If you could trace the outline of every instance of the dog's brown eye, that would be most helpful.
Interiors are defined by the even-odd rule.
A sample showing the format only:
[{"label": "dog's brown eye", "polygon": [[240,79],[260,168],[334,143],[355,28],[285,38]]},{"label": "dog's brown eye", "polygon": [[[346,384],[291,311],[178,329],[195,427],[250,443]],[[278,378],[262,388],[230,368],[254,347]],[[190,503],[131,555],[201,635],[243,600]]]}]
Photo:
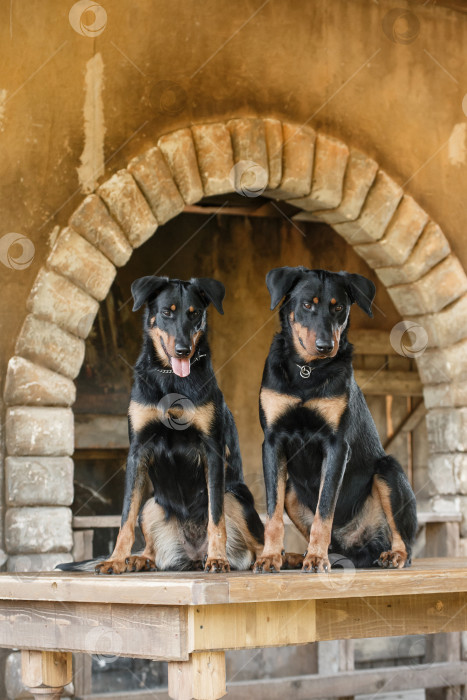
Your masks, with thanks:
[{"label": "dog's brown eye", "polygon": [[341,305],[339,305],[335,307],[335,309],[338,313],[339,312],[343,310],[343,306]]},{"label": "dog's brown eye", "polygon": [[304,302],[303,305],[303,307],[309,310],[312,306],[311,303],[307,302]]},{"label": "dog's brown eye", "polygon": [[161,314],[166,317],[171,317],[172,313],[171,310],[166,308],[167,309],[162,309]]}]

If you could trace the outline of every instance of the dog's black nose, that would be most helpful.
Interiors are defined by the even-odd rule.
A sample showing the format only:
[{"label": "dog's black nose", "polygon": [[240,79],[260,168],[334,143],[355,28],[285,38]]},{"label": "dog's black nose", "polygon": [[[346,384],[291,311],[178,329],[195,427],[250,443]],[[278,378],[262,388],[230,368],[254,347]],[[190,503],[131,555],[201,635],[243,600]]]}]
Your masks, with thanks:
[{"label": "dog's black nose", "polygon": [[176,344],[175,347],[175,352],[178,358],[179,357],[187,357],[190,353],[190,348],[183,344]]},{"label": "dog's black nose", "polygon": [[334,345],[334,343],[331,339],[330,341],[326,340],[318,340],[316,341],[316,345],[317,351],[321,354],[326,354],[330,353],[333,349]]}]

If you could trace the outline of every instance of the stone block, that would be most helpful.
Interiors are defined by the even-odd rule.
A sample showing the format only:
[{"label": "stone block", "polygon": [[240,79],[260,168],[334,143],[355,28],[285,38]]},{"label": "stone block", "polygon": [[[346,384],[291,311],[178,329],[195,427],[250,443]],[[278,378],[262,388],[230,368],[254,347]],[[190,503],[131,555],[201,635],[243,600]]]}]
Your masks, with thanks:
[{"label": "stone block", "polygon": [[195,125],[191,128],[196,151],[199,171],[205,196],[210,196],[233,191],[231,173],[234,163],[230,133],[226,125],[222,123],[214,123],[210,124]]},{"label": "stone block", "polygon": [[167,163],[158,147],[154,147],[142,155],[129,162],[128,171],[132,174],[146,198],[159,224],[163,224],[177,215],[183,210],[185,203],[173,179]]},{"label": "stone block", "polygon": [[427,215],[410,196],[404,195],[382,238],[374,243],[355,246],[355,250],[367,263],[370,267],[375,268],[394,265],[400,265],[405,262],[421,234],[428,220]]},{"label": "stone block", "polygon": [[34,363],[20,356],[13,356],[9,361],[6,375],[4,397],[7,405],[48,405],[69,406],[74,403],[76,396],[76,389],[74,383],[68,378],[49,369]]},{"label": "stone block", "polygon": [[461,407],[467,405],[467,381],[462,382],[455,382],[433,385],[425,385],[423,388],[423,393],[425,405],[428,409],[438,407]]},{"label": "stone block", "polygon": [[59,505],[70,506],[73,501],[73,460],[69,457],[46,457],[42,456],[30,457],[14,457],[10,456],[5,459],[5,485],[6,501],[9,506],[31,506]]},{"label": "stone block", "polygon": [[397,266],[389,266],[376,269],[376,273],[383,283],[388,287],[416,281],[426,274],[433,267],[446,258],[450,251],[449,243],[438,225],[431,221],[428,222],[410,254],[408,258],[403,265]]},{"label": "stone block", "polygon": [[460,262],[455,255],[451,254],[425,275],[415,282],[388,288],[388,292],[396,307],[403,316],[410,316],[438,312],[456,299],[463,295],[467,290],[467,278]]},{"label": "stone block", "polygon": [[268,160],[269,176],[268,189],[273,189],[278,187],[281,181],[282,175],[282,162],[283,140],[282,123],[276,119],[267,118],[263,119],[264,125]]},{"label": "stone block", "polygon": [[65,331],[55,324],[38,318],[30,314],[26,317],[16,343],[16,353],[27,358],[32,361],[45,366],[52,370],[74,379],[78,374],[84,359],[85,349],[85,344],[83,340]]},{"label": "stone block", "polygon": [[8,552],[14,554],[26,554],[56,552],[70,552],[73,543],[72,532],[72,514],[70,509],[65,507],[23,507],[21,508],[11,508],[7,509],[5,520],[5,543]]},{"label": "stone block", "polygon": [[315,143],[315,155],[311,191],[307,197],[289,200],[290,203],[307,211],[317,211],[327,209],[333,209],[339,205],[342,200],[344,177],[349,156],[349,149],[344,143],[335,138],[319,133]]},{"label": "stone block", "polygon": [[455,344],[447,347],[426,350],[423,354],[416,358],[420,378],[424,384],[444,384],[452,381],[459,382],[463,381],[467,379],[467,340],[463,340]]},{"label": "stone block", "polygon": [[430,455],[428,459],[428,474],[430,481],[430,494],[453,495],[457,494],[456,480],[454,470],[454,455],[450,454],[438,454],[434,455]]},{"label": "stone block", "polygon": [[131,256],[133,250],[121,228],[112,217],[101,199],[96,194],[90,194],[81,204],[72,215],[69,221],[70,226],[104,254],[112,263],[118,267],[125,265]]},{"label": "stone block", "polygon": [[353,245],[376,241],[382,237],[403,195],[402,188],[398,185],[383,171],[379,170],[369,191],[360,214],[356,220],[343,223],[334,224],[335,229],[349,244]]},{"label": "stone block", "polygon": [[204,194],[201,179],[199,172],[197,159],[191,131],[189,128],[184,128],[164,135],[158,140],[158,145],[166,160],[176,184],[186,204],[193,204],[201,200]]},{"label": "stone block", "polygon": [[20,456],[57,456],[72,455],[74,446],[74,434],[73,413],[70,408],[41,407],[33,406],[15,406],[7,409],[5,430],[7,451],[9,455]]},{"label": "stone block", "polygon": [[269,195],[276,199],[292,199],[308,195],[311,189],[316,133],[311,127],[294,125],[287,123],[283,123],[282,172],[282,178],[278,189],[269,191]]},{"label": "stone block", "polygon": [[467,407],[462,408],[444,408],[432,409],[428,412],[427,417],[428,440],[431,451],[435,453],[458,452],[467,451]]},{"label": "stone block", "polygon": [[153,235],[157,228],[157,222],[147,202],[130,173],[126,170],[120,170],[98,188],[98,193],[104,201],[111,213],[123,230],[133,248],[139,247]]},{"label": "stone block", "polygon": [[116,267],[96,247],[70,228],[64,228],[58,237],[47,261],[49,267],[71,280],[75,284],[80,287],[91,296],[100,301],[106,297],[116,275]]},{"label": "stone block", "polygon": [[53,571],[58,564],[72,562],[73,558],[71,554],[66,552],[57,553],[28,554],[11,555],[8,559],[6,570],[12,573],[17,573],[48,572]]},{"label": "stone block", "polygon": [[454,344],[467,337],[467,294],[466,294],[436,313],[413,317],[408,320],[414,321],[424,328],[428,336],[428,347],[442,347]]},{"label": "stone block", "polygon": [[319,211],[315,213],[320,219],[331,225],[354,220],[358,218],[368,193],[375,179],[378,168],[377,162],[356,149],[351,149],[344,178],[342,200],[337,208],[330,210]]},{"label": "stone block", "polygon": [[71,333],[85,339],[90,331],[99,307],[98,302],[66,278],[50,270],[42,268],[35,281],[27,302],[28,311],[45,320],[55,323]]}]

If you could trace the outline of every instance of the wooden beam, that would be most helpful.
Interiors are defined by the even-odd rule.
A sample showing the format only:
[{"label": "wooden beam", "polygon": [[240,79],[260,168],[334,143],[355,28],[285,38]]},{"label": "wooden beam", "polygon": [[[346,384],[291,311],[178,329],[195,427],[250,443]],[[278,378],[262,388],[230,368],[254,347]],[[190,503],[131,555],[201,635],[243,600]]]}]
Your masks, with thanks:
[{"label": "wooden beam", "polygon": [[73,516],[73,529],[77,530],[82,529],[95,529],[120,527],[121,519],[121,515],[105,515],[103,516],[94,515],[90,516]]},{"label": "wooden beam", "polygon": [[128,432],[128,420],[127,416],[104,415],[92,414],[79,414],[75,416],[75,449],[128,449],[129,445]]},{"label": "wooden beam", "polygon": [[175,700],[218,700],[226,694],[226,679],[225,654],[222,650],[218,652],[207,652],[191,654],[189,660],[184,662],[170,662],[168,666],[168,691],[169,697]]},{"label": "wooden beam", "polygon": [[355,380],[365,395],[420,396],[423,394],[421,381],[417,372],[407,371],[389,371],[384,369],[380,371],[376,370],[354,370]]},{"label": "wooden beam", "polygon": [[[467,662],[453,662],[390,667],[360,670],[329,675],[313,674],[270,679],[239,681],[227,684],[228,700],[264,700],[283,700],[288,697],[297,700],[316,700],[323,697],[328,698],[338,697],[345,693],[356,695],[375,695],[386,692],[400,692],[406,690],[424,689],[438,686],[440,682],[451,684],[464,684],[467,674]],[[155,695],[160,700],[167,700],[169,696],[164,688],[155,688],[151,690],[112,693],[112,700],[154,700]],[[81,700],[109,700],[108,694],[84,695]]]},{"label": "wooden beam", "polygon": [[23,602],[10,600],[0,602],[0,647],[25,649],[39,652],[60,650],[70,652],[168,660],[188,660],[186,616],[183,608],[144,604],[130,606],[92,603],[79,603]]},{"label": "wooden beam", "polygon": [[222,649],[239,649],[297,644],[328,640],[427,634],[464,630],[467,626],[467,593],[459,593],[374,597],[340,598],[300,601],[197,606],[188,609],[189,652]]},{"label": "wooden beam", "polygon": [[405,433],[405,434],[409,433],[417,427],[417,426],[425,416],[427,412],[423,399],[404,419],[384,445],[385,451],[389,451],[400,434]]},{"label": "wooden beam", "polygon": [[397,353],[390,342],[390,332],[383,330],[351,329],[349,332],[349,340],[354,346],[354,351],[356,354],[371,355],[396,355]]}]

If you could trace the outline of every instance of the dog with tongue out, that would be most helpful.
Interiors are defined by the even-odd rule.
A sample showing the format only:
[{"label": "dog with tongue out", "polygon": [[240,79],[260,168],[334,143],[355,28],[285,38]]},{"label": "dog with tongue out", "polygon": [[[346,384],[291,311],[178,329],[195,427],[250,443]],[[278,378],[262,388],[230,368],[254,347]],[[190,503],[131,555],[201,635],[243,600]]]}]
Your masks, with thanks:
[{"label": "dog with tongue out", "polygon": [[[234,569],[248,569],[263,550],[264,528],[254,506],[253,496],[244,482],[237,431],[233,417],[218,386],[211,363],[206,333],[207,308],[211,303],[221,315],[225,289],[221,282],[208,278],[197,278],[185,281],[163,277],[149,276],[135,280],[131,288],[135,311],[145,305],[143,325],[143,345],[134,369],[134,380],[128,414],[130,446],[127,462],[122,520],[115,547],[110,558],[59,565],[64,570],[94,570],[98,573],[118,573],[147,570],[183,570],[203,568],[207,571],[224,572]],[[132,553],[138,516],[145,542],[144,552]],[[141,508],[149,479],[155,493]]]}]

